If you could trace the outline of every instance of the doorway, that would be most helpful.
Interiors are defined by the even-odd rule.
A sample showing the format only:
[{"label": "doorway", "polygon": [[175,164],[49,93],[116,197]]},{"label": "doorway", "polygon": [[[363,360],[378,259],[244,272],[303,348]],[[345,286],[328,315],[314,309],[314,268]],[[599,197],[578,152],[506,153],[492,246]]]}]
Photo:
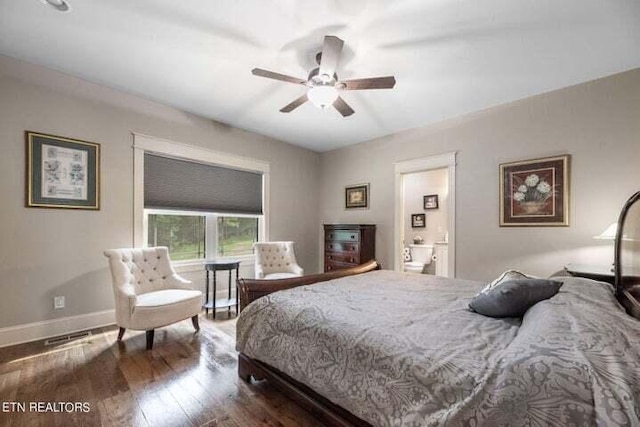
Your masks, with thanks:
[{"label": "doorway", "polygon": [[434,156],[397,162],[395,164],[395,216],[394,245],[394,270],[438,275],[445,277],[455,277],[455,179],[456,153],[452,152]]}]

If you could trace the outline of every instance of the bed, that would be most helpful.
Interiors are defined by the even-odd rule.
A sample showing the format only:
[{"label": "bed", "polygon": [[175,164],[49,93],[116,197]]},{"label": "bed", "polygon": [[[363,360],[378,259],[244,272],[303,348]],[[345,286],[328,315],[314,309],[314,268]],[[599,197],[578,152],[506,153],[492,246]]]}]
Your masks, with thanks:
[{"label": "bed", "polygon": [[[471,298],[485,283],[379,270],[375,261],[354,269],[268,283],[250,280],[240,282],[242,312],[237,323],[238,373],[245,380],[265,378],[330,425],[418,426],[431,425],[507,426],[587,425],[640,426],[640,322],[625,311],[623,304],[632,313],[638,302],[634,295],[638,287],[631,274],[618,278],[617,286],[584,278],[562,277],[563,285],[558,294],[531,307],[522,318],[497,319],[474,313],[467,308]],[[634,270],[624,267],[632,258],[634,239],[627,235],[616,254],[618,272]]]}]

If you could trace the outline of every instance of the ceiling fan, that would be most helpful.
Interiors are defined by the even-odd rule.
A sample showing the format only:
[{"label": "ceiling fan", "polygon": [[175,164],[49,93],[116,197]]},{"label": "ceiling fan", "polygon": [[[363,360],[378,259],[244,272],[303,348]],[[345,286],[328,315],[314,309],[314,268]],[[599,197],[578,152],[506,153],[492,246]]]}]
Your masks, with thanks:
[{"label": "ceiling fan", "polygon": [[351,90],[382,89],[392,89],[396,82],[393,76],[343,80],[339,80],[336,73],[336,69],[343,46],[345,42],[336,36],[325,36],[322,51],[315,56],[319,67],[312,70],[309,74],[307,80],[302,79],[258,68],[252,70],[253,75],[259,76],[301,85],[308,87],[307,93],[303,95],[281,109],[280,112],[288,113],[308,101],[318,107],[323,109],[333,105],[344,118],[354,114],[354,110],[346,103],[340,95],[340,91]]}]

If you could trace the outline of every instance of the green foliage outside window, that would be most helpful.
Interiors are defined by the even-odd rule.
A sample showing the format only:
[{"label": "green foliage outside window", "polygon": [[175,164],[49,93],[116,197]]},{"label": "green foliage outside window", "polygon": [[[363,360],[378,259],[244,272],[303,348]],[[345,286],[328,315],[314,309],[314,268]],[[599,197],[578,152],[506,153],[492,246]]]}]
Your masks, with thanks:
[{"label": "green foliage outside window", "polygon": [[218,235],[217,246],[217,255],[222,257],[225,256],[232,256],[249,255],[253,253],[253,243],[257,242],[258,232],[258,219],[245,217],[217,217],[217,224]]},{"label": "green foliage outside window", "polygon": [[[206,237],[207,215],[182,215],[148,214],[148,232],[147,241],[149,246],[168,246],[172,261],[201,259],[207,258]],[[210,220],[215,220],[217,238],[215,252],[211,257],[229,257],[253,254],[253,245],[258,239],[258,218],[253,217],[209,216]]]},{"label": "green foliage outside window", "polygon": [[150,214],[148,217],[148,242],[150,246],[167,246],[172,260],[177,261],[182,260],[201,259],[206,257],[205,232],[206,216],[164,215]]}]

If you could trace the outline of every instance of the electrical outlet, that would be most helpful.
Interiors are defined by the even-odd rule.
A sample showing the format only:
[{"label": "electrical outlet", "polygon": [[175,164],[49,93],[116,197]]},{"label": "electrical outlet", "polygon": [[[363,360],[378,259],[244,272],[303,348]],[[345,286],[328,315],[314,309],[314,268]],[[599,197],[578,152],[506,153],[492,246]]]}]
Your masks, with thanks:
[{"label": "electrical outlet", "polygon": [[55,297],[54,298],[54,309],[56,310],[65,308],[65,297],[63,296],[57,296]]}]

